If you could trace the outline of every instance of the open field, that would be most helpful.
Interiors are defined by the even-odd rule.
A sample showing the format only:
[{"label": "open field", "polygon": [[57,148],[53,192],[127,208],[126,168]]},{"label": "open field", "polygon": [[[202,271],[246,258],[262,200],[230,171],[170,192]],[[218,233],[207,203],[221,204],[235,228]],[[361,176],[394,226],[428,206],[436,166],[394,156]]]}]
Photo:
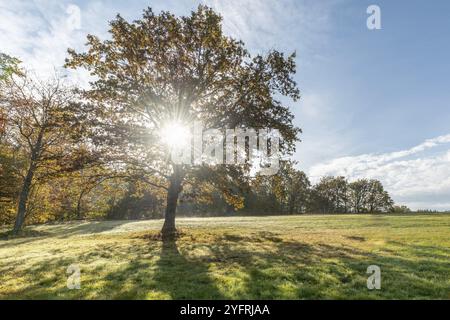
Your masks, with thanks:
[{"label": "open field", "polygon": [[[450,299],[450,215],[323,215],[178,219],[178,225],[183,234],[176,244],[164,244],[152,237],[161,227],[162,221],[119,221],[74,223],[28,227],[26,237],[0,241],[0,299],[7,299],[278,299]],[[81,290],[70,290],[66,288],[67,266],[77,263],[81,269]],[[369,265],[378,265],[381,269],[381,290],[368,290],[366,286],[367,277],[366,270]]]}]

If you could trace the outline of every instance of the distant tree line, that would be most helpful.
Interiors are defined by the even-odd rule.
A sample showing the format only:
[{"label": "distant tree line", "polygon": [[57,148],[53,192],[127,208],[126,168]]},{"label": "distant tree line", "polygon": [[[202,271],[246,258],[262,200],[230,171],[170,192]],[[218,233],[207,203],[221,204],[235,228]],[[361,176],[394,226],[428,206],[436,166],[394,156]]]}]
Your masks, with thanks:
[{"label": "distant tree line", "polygon": [[294,168],[293,162],[284,162],[279,173],[273,176],[263,177],[258,177],[252,181],[250,190],[245,196],[245,212],[256,212],[269,214],[276,212],[283,214],[322,213],[381,213],[392,212],[394,208],[394,203],[387,191],[385,191],[381,182],[377,180],[362,179],[350,182],[344,177],[323,177],[317,184],[312,185],[306,174]]}]

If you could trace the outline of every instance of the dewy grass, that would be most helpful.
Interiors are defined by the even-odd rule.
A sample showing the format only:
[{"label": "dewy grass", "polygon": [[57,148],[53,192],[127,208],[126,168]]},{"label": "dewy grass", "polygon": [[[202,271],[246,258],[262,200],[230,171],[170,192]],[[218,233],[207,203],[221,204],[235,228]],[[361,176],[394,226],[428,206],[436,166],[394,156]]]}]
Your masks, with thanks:
[{"label": "dewy grass", "polygon": [[[163,221],[122,221],[90,222],[28,227],[23,237],[0,239],[0,299],[450,299],[450,215],[425,215],[315,215],[258,217],[202,218],[178,219],[181,236],[175,243],[163,243],[155,237]],[[367,268],[372,264],[381,268],[381,290],[367,289]],[[74,264],[80,267],[80,289],[67,289],[67,268]]]}]

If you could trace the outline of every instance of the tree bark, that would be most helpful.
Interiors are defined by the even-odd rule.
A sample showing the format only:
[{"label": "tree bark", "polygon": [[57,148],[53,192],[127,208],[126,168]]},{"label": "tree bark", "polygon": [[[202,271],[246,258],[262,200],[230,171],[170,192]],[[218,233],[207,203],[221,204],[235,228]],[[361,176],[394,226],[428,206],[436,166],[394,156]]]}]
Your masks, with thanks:
[{"label": "tree bark", "polygon": [[289,214],[292,215],[294,214],[295,204],[296,200],[296,196],[292,193],[294,192],[292,190],[291,193],[289,201]]},{"label": "tree bark", "polygon": [[78,198],[77,205],[76,213],[77,217],[78,220],[82,220],[84,217],[81,206],[82,202],[82,199],[85,193],[85,190],[82,190]]},{"label": "tree bark", "polygon": [[23,184],[22,189],[20,193],[17,214],[16,219],[13,231],[13,234],[16,235],[20,232],[24,223],[27,209],[27,204],[33,178],[36,166],[32,161],[29,168]]},{"label": "tree bark", "polygon": [[167,200],[165,212],[165,219],[161,233],[162,233],[162,238],[168,240],[174,239],[176,236],[176,232],[177,232],[175,223],[176,211],[179,195],[182,190],[182,185],[183,175],[182,170],[180,166],[174,166],[174,171],[172,175],[169,180],[169,185],[167,193]]},{"label": "tree bark", "polygon": [[19,200],[16,219],[13,231],[13,235],[17,235],[21,230],[25,221],[25,215],[26,217],[28,199],[34,175],[37,167],[42,145],[42,142],[44,133],[44,129],[42,127],[37,138],[36,144],[31,147],[30,165],[23,183],[22,189],[19,196]]}]

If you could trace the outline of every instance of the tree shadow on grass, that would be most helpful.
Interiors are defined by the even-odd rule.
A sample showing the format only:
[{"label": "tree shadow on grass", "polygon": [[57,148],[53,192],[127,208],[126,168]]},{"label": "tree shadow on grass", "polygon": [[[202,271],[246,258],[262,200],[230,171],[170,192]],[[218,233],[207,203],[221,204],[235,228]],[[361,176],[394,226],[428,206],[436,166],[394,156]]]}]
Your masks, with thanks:
[{"label": "tree shadow on grass", "polygon": [[[45,239],[49,237],[54,237],[60,239],[70,238],[71,236],[96,234],[109,231],[128,223],[136,222],[132,221],[122,220],[118,221],[72,222],[64,223],[53,225],[50,224],[46,225],[26,226],[19,235],[14,236],[10,230],[6,231],[0,233],[0,248],[6,248],[10,246],[23,244]],[[39,230],[43,227],[48,227],[48,230]]]},{"label": "tree shadow on grass", "polygon": [[[68,258],[64,258],[62,259],[49,259],[33,265],[26,270],[17,271],[13,274],[18,278],[21,278],[21,283],[27,283],[27,285],[14,289],[8,291],[0,294],[0,300],[12,299],[29,300],[56,299],[79,298],[75,289],[68,296],[69,291],[66,286],[67,275],[66,272],[68,266],[76,262],[74,259]],[[4,282],[2,290],[8,287]],[[16,268],[21,266],[11,266]]]},{"label": "tree shadow on grass", "polygon": [[[417,255],[417,249],[414,245],[400,244],[401,248],[407,252],[407,256],[399,256],[377,252],[372,252],[347,245],[332,245],[320,243],[312,245],[293,241],[286,241],[273,235],[264,237],[271,240],[274,246],[273,250],[256,250],[250,251],[240,244],[253,241],[247,237],[232,236],[224,238],[235,243],[219,243],[211,246],[212,254],[222,260],[232,259],[234,264],[246,272],[246,276],[242,279],[245,283],[242,290],[237,292],[234,298],[269,299],[399,299],[423,298],[428,299],[449,299],[450,285],[447,277],[450,266],[447,260],[437,260],[421,259],[422,255]],[[379,265],[382,271],[382,290],[371,291],[367,289],[367,269],[368,265]]]},{"label": "tree shadow on grass", "polygon": [[[413,254],[419,257],[430,258],[435,259],[437,258],[442,259],[446,259],[450,261],[450,248],[442,246],[431,245],[413,244],[408,245],[409,250],[413,252]],[[389,241],[389,245],[390,244],[397,247],[404,247],[404,243],[397,241]]]},{"label": "tree shadow on grass", "polygon": [[215,281],[210,276],[208,264],[198,259],[190,259],[182,254],[180,252],[175,241],[164,241],[162,245],[161,255],[157,265],[157,269],[154,276],[154,280],[158,290],[168,293],[172,299],[191,299],[195,296],[195,299],[223,299],[223,296],[215,284]]},{"label": "tree shadow on grass", "polygon": [[51,235],[50,233],[44,231],[40,231],[27,228],[27,229],[23,230],[19,235],[13,235],[12,231],[10,230],[0,233],[0,248],[6,248],[11,246],[15,246],[31,242],[42,239]]},{"label": "tree shadow on grass", "polygon": [[[181,254],[175,242],[160,242],[153,241],[144,245],[128,246],[122,247],[112,244],[99,245],[88,252],[83,252],[73,256],[43,259],[30,265],[25,269],[21,269],[20,261],[9,264],[2,269],[2,274],[7,276],[0,298],[5,299],[150,299],[188,299],[194,297],[198,299],[220,299],[222,296],[208,275],[208,266],[200,261],[188,259]],[[65,286],[68,276],[66,268],[72,264],[78,264],[81,269],[81,290],[70,290]],[[7,285],[17,278],[22,285],[12,287],[8,290]]]},{"label": "tree shadow on grass", "polygon": [[61,224],[55,227],[55,231],[56,235],[60,238],[67,238],[71,237],[75,235],[83,235],[96,234],[109,231],[126,224],[135,222],[137,221],[121,220],[115,221],[90,221],[80,222]]},{"label": "tree shadow on grass", "polygon": [[[195,259],[190,259],[181,254],[175,241],[159,242],[160,248],[160,255],[158,260],[154,264],[147,258],[145,250],[141,250],[137,256],[124,267],[109,273],[105,278],[102,291],[97,295],[101,298],[126,299],[176,299],[180,300],[187,299],[222,299],[224,298],[210,277],[207,264]],[[155,244],[154,241],[147,249],[149,250]]]}]

